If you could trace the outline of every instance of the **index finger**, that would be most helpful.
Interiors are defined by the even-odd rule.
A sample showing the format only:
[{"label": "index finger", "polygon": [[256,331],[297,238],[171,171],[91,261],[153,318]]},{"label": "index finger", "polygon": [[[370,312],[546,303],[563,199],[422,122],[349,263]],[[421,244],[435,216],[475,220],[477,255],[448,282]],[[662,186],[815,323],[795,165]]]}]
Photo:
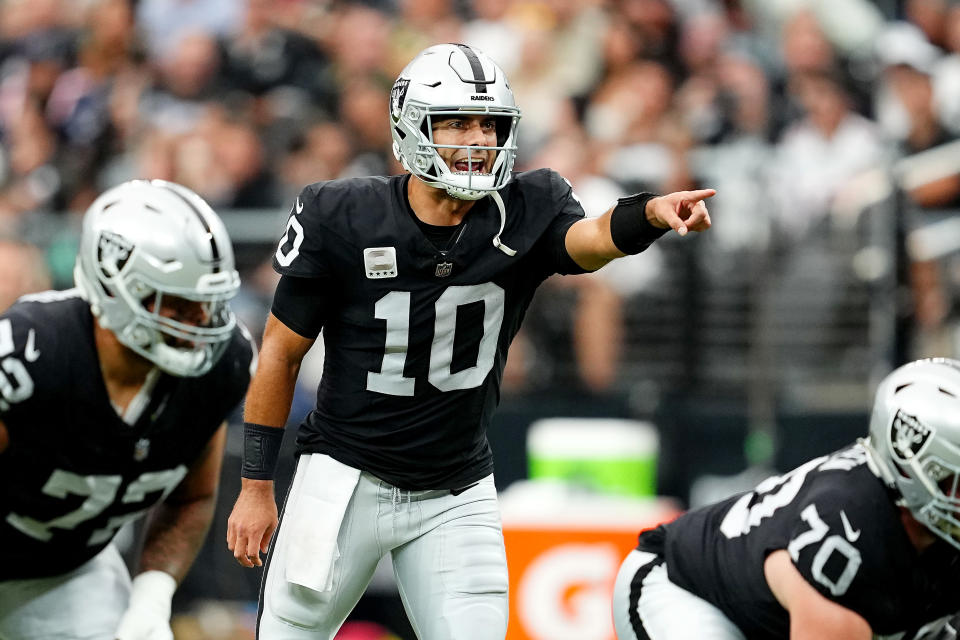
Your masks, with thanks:
[{"label": "index finger", "polygon": [[716,194],[716,190],[711,188],[712,189],[703,189],[683,192],[683,201],[699,201],[713,196]]}]

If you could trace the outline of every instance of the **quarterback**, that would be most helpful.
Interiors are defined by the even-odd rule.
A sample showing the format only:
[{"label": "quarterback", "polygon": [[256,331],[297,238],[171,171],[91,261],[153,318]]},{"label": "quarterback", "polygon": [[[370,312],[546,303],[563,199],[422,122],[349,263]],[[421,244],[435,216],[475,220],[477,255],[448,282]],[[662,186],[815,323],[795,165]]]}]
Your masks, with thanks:
[{"label": "quarterback", "polygon": [[[262,639],[331,639],[358,601],[381,557],[390,553],[404,606],[418,637],[427,640],[503,640],[507,625],[507,567],[486,429],[497,404],[507,351],[537,286],[550,275],[591,271],[625,254],[640,252],[671,228],[682,235],[711,225],[704,201],[713,190],[676,193],[661,197],[641,193],[621,200],[599,219],[587,219],[567,180],[550,170],[513,173],[519,110],[502,70],[484,54],[466,45],[446,44],[425,49],[401,72],[392,89],[389,117],[395,155],[409,173],[400,176],[347,179],[308,185],[296,199],[273,261],[280,278],[264,334],[260,364],[247,396],[242,489],[228,523],[227,545],[243,566],[260,565],[260,553],[268,551],[257,632]],[[298,467],[279,526],[272,476],[299,365],[323,328],[326,360],[315,407],[298,427]]]},{"label": "quarterback", "polygon": [[914,362],[892,372],[878,387],[868,437],[830,455],[815,458],[784,475],[767,479],[752,491],[688,513],[673,522],[641,534],[638,548],[625,559],[615,585],[613,608],[618,640],[674,640],[680,638],[709,638],[717,640],[868,640],[878,636],[929,640],[953,637],[947,616],[957,610],[960,599],[960,361],[933,359]]},{"label": "quarterback", "polygon": [[[254,346],[227,305],[239,286],[231,244],[221,220],[200,197],[184,187],[161,181],[132,181],[106,191],[90,206],[84,218],[75,272],[76,289],[24,296],[0,317],[0,547],[6,551],[0,570],[0,639],[172,640],[170,621],[171,597],[199,551],[212,517],[225,438],[225,418],[244,396],[255,356]],[[132,580],[113,540],[119,528],[154,508],[147,526],[139,573]]]}]

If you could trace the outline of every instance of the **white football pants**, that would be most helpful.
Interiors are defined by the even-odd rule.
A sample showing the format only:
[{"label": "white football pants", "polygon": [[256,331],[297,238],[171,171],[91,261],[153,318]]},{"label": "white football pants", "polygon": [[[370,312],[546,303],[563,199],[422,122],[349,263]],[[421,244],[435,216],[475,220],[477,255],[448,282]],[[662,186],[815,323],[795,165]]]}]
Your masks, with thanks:
[{"label": "white football pants", "polygon": [[613,597],[613,613],[615,630],[618,640],[746,640],[742,632],[715,606],[671,582],[668,578],[666,564],[657,564],[658,555],[644,551],[633,550],[622,563],[616,579]]},{"label": "white football pants", "polygon": [[492,474],[457,496],[446,490],[402,491],[370,474],[362,473],[350,498],[336,540],[336,554],[327,591],[318,591],[286,581],[286,564],[291,536],[283,522],[293,521],[299,505],[312,503],[303,499],[307,456],[302,456],[269,554],[262,584],[257,637],[261,640],[331,640],[364,592],[381,557],[390,552],[401,599],[414,630],[420,640],[505,640],[508,611],[508,583],[505,552],[497,496]]},{"label": "white football pants", "polygon": [[95,557],[71,572],[55,577],[0,581],[0,640],[114,640],[121,617],[128,604],[131,581],[128,571],[117,549],[111,543]]}]

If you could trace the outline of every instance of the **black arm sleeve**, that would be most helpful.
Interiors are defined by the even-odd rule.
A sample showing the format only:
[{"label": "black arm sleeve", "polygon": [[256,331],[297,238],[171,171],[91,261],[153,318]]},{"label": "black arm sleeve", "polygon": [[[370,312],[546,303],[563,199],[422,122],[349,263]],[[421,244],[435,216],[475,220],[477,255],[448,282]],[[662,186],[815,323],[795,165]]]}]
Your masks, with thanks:
[{"label": "black arm sleeve", "polygon": [[308,339],[317,338],[323,326],[335,297],[335,289],[331,280],[326,278],[311,278],[282,275],[277,285],[271,309],[272,314],[291,330]]}]

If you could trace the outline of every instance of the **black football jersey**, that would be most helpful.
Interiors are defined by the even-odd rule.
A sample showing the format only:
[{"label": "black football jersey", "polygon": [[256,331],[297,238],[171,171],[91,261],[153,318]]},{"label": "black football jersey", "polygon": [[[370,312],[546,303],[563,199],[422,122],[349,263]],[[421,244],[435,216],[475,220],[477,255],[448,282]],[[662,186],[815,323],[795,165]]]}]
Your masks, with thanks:
[{"label": "black football jersey", "polygon": [[802,576],[824,596],[858,613],[869,623],[874,633],[886,635],[912,628],[956,610],[960,597],[960,557],[954,549],[940,540],[919,555],[908,538],[887,487],[868,469],[866,450],[858,444],[810,461],[787,474],[766,480],[753,491],[689,513],[666,526],[663,551],[670,580],[715,605],[751,639],[778,639],[789,638],[789,617],[767,585],[763,567],[766,557],[775,550],[787,549]]},{"label": "black football jersey", "polygon": [[567,182],[553,171],[541,170],[516,175],[500,193],[506,206],[506,226],[500,239],[518,253],[510,257],[492,245],[500,223],[499,211],[489,197],[478,200],[444,250],[436,248],[416,224],[405,194],[410,175],[340,180],[307,186],[297,199],[273,263],[281,275],[316,279],[319,288],[315,304],[324,306],[325,364],[315,407],[299,428],[300,451],[321,452],[405,489],[459,488],[492,472],[492,458],[485,432],[499,399],[499,388],[508,349],[537,286],[550,274],[582,272],[565,251],[565,231],[585,214]]},{"label": "black football jersey", "polygon": [[192,379],[161,375],[139,420],[131,426],[122,420],[109,400],[94,343],[93,320],[88,305],[75,290],[26,296],[0,316],[0,418],[9,432],[9,448],[0,455],[0,548],[9,550],[0,566],[0,580],[59,575],[79,566],[103,549],[122,525],[141,515],[175,489],[230,411],[238,404],[248,385],[254,346],[239,326],[222,358],[207,374]]}]

